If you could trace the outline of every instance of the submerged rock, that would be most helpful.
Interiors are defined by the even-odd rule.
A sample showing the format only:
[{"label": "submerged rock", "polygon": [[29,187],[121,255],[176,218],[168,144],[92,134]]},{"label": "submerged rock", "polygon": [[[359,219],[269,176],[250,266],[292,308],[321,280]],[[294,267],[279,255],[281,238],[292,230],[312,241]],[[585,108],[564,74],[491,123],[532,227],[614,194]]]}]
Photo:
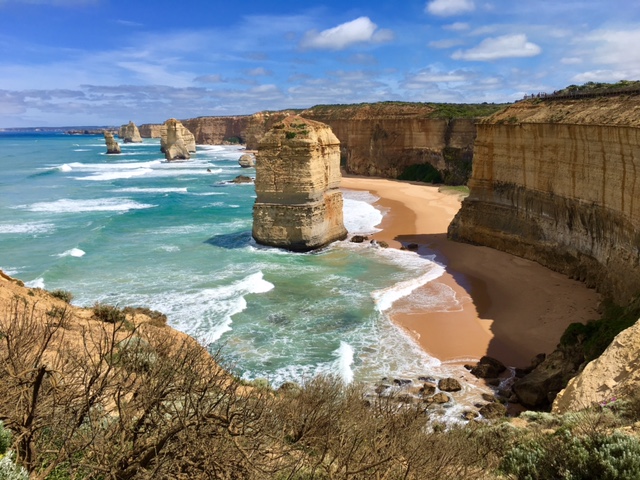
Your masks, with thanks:
[{"label": "submerged rock", "polygon": [[120,154],[121,150],[120,146],[114,138],[113,133],[105,131],[103,133],[107,149],[107,154]]},{"label": "submerged rock", "polygon": [[347,234],[343,221],[343,198],[339,189],[341,177],[340,170],[340,149],[338,140],[327,125],[297,116],[291,116],[278,123],[264,136],[259,145],[256,161],[256,199],[253,212],[253,236],[257,243],[303,252],[323,247],[334,241],[346,238]]}]

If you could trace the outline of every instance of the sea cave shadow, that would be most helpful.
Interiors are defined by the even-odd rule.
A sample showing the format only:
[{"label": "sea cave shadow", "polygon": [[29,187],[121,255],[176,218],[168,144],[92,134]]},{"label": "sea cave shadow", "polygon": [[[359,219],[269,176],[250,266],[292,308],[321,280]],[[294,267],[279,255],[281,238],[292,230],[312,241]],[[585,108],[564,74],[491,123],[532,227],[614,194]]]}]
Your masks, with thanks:
[{"label": "sea cave shadow", "polygon": [[240,249],[252,245],[253,241],[251,230],[242,231],[229,233],[216,235],[204,241],[204,243],[218,247],[228,249]]},{"label": "sea cave shadow", "polygon": [[[490,328],[493,338],[489,341],[485,354],[496,358],[513,367],[526,367],[537,352],[524,352],[514,344],[509,331],[509,325],[512,321],[511,314],[502,313],[502,309],[492,309],[493,299],[486,284],[482,279],[469,274],[462,273],[466,259],[473,256],[476,249],[487,249],[488,247],[456,242],[448,239],[446,233],[430,234],[401,235],[394,238],[406,247],[413,243],[418,245],[417,254],[423,257],[430,258],[442,266],[449,275],[454,279],[455,283],[464,289],[471,299],[480,320],[493,320]],[[509,254],[490,249],[494,255],[509,255]]]}]

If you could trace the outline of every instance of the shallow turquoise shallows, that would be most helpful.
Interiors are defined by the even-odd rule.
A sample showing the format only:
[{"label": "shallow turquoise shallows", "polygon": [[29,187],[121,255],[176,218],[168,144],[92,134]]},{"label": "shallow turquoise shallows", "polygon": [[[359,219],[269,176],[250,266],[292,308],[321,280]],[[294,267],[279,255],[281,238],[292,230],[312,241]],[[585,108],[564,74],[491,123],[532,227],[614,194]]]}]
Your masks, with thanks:
[{"label": "shallow turquoise shallows", "polygon": [[[233,146],[201,146],[191,161],[167,164],[159,150],[159,140],[146,140],[141,144],[121,144],[123,154],[108,156],[102,136],[71,136],[59,134],[12,134],[0,132],[0,268],[33,286],[72,291],[77,305],[91,305],[97,301],[122,306],[146,306],[167,313],[170,325],[195,337],[214,351],[221,347],[227,366],[246,379],[265,377],[276,385],[288,380],[299,381],[321,372],[332,372],[350,380],[374,381],[384,376],[424,375],[444,366],[420,350],[410,338],[392,324],[385,315],[397,300],[442,274],[442,267],[414,254],[343,241],[315,253],[297,254],[256,245],[251,237],[252,207],[255,197],[254,186],[227,183],[241,173],[255,174],[237,165],[243,149]],[[383,216],[371,204],[376,198],[364,192],[345,193],[345,223],[351,234],[372,232]],[[434,305],[446,304],[446,298],[421,300]]]}]

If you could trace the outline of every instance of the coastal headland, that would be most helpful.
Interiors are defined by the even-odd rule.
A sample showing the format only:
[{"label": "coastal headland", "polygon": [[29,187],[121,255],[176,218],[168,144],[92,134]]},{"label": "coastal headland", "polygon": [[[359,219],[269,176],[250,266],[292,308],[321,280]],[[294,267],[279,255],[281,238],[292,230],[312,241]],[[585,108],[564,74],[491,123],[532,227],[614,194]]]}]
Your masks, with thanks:
[{"label": "coastal headland", "polygon": [[[435,261],[445,266],[446,271],[440,278],[420,288],[396,304],[390,313],[393,320],[411,334],[428,353],[445,362],[466,362],[488,354],[511,366],[526,367],[535,354],[553,352],[565,328],[572,322],[585,322],[598,318],[597,308],[599,295],[581,283],[533,262],[491,248],[455,242],[446,238],[447,227],[460,208],[460,195],[455,191],[440,191],[440,187],[367,177],[346,177],[342,180],[342,188],[369,191],[380,198],[375,205],[386,211],[380,231],[371,238],[386,242],[392,247],[399,248],[412,244],[418,245],[416,254],[434,256]],[[459,306],[452,311],[422,310],[411,302],[414,295],[426,294],[437,282],[439,288],[449,288],[454,292]]]}]

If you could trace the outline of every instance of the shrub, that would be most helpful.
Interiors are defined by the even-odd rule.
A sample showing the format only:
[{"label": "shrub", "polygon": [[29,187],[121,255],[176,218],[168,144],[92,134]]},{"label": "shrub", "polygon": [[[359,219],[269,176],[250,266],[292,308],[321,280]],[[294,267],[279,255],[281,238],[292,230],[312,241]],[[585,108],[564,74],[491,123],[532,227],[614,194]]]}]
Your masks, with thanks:
[{"label": "shrub", "polygon": [[162,327],[166,326],[167,322],[167,316],[161,312],[145,307],[125,307],[122,311],[126,314],[134,315],[137,314],[141,314],[151,318],[149,323],[157,327]]},{"label": "shrub", "polygon": [[54,297],[64,301],[67,303],[71,303],[73,299],[73,294],[70,292],[65,290],[59,289],[52,291],[49,293]]},{"label": "shrub", "polygon": [[104,304],[99,303],[95,303],[93,309],[93,313],[95,318],[104,322],[114,324],[121,323],[126,321],[126,315],[124,311],[119,308],[115,306]]},{"label": "shrub", "polygon": [[2,421],[0,421],[0,455],[5,454],[10,446],[11,444],[11,434],[10,430],[6,429]]},{"label": "shrub", "polygon": [[12,451],[9,451],[5,456],[0,459],[0,479],[5,480],[28,480],[29,478],[28,472],[22,467],[16,465],[13,460],[14,455]]},{"label": "shrub", "polygon": [[443,179],[439,171],[432,165],[428,163],[423,164],[419,164],[408,166],[398,178],[400,180],[418,181],[426,183],[442,183]]}]

